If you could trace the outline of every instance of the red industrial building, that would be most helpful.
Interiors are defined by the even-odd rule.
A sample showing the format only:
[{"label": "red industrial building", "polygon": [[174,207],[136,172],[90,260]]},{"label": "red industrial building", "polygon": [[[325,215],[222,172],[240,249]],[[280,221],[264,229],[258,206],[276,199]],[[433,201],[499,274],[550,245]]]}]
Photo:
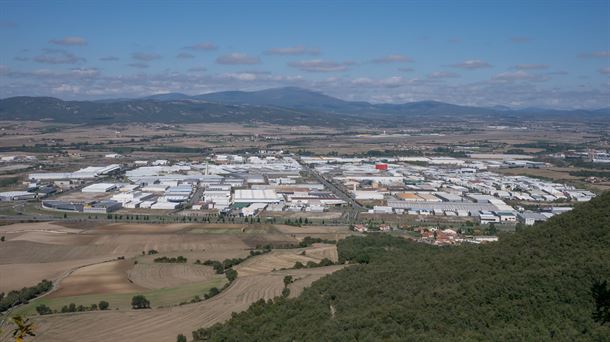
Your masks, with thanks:
[{"label": "red industrial building", "polygon": [[378,170],[384,170],[382,171],[388,170],[388,164],[384,163],[378,163],[380,164],[376,164],[375,167]]}]

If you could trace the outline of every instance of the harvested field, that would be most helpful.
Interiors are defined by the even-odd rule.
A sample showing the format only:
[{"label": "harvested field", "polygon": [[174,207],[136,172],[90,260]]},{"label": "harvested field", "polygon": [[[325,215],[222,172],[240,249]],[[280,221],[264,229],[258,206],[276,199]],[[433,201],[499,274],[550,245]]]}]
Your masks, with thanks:
[{"label": "harvested field", "polygon": [[133,266],[131,261],[125,260],[116,260],[83,267],[74,271],[60,282],[58,289],[50,293],[47,297],[52,298],[97,294],[132,293],[145,289],[129,281],[127,271]]},{"label": "harvested field", "polygon": [[317,260],[317,258],[299,255],[304,250],[312,255],[325,254],[324,250],[335,246],[322,245],[304,249],[282,250],[249,259],[243,266],[236,281],[219,295],[199,303],[161,309],[94,312],[40,316],[34,317],[37,328],[37,335],[34,341],[48,341],[52,342],[67,341],[77,335],[82,342],[93,341],[173,341],[179,332],[189,336],[190,332],[200,327],[206,327],[229,319],[232,313],[246,310],[250,304],[259,299],[269,299],[282,294],[284,276],[290,274],[296,279],[291,286],[291,296],[295,296],[314,281],[343,267],[342,265],[309,269],[272,271],[265,264],[284,265],[295,260]]},{"label": "harvested field", "polygon": [[35,285],[43,279],[54,280],[60,278],[71,270],[83,265],[96,263],[104,260],[102,259],[81,259],[77,260],[72,260],[43,263],[18,263],[0,264],[0,292],[5,292]]},{"label": "harvested field", "polygon": [[205,282],[213,279],[215,273],[211,267],[188,264],[162,264],[158,263],[148,264],[138,263],[131,269],[127,271],[128,279],[136,285],[143,288],[152,289],[170,288],[188,284]]}]

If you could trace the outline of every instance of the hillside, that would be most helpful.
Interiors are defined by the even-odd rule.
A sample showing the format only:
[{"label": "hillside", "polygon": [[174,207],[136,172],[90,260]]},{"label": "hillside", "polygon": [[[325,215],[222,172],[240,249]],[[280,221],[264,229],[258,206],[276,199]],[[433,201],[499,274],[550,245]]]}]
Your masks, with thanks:
[{"label": "hillside", "polygon": [[241,123],[260,122],[287,125],[299,125],[303,124],[325,126],[329,125],[336,126],[364,121],[347,116],[329,116],[323,113],[309,113],[288,108],[250,105],[221,104],[187,99],[161,101],[152,99],[91,101],[64,101],[56,98],[46,97],[14,97],[0,100],[0,120],[38,120],[73,123],[96,123],[141,122],[187,123],[210,122],[237,122]]},{"label": "hillside", "polygon": [[559,119],[581,121],[585,120],[610,121],[610,109],[563,111],[539,109],[523,110],[498,109],[456,105],[434,101],[424,101],[399,104],[373,104],[366,102],[346,101],[317,92],[301,88],[287,87],[248,92],[240,91],[228,91],[191,96],[179,93],[160,94],[138,99],[112,99],[93,101],[66,101],[49,97],[13,97],[0,100],[0,120],[39,120],[74,123],[153,122],[178,123],[217,122],[262,122],[286,125],[342,126],[358,124],[393,125],[404,122],[405,118],[439,120],[471,118],[500,120],[504,119],[520,121],[524,119]]},{"label": "hillside", "polygon": [[226,341],[322,341],[379,340],[404,341],[440,340],[531,341],[561,340],[603,341],[610,337],[610,326],[597,323],[591,317],[595,307],[591,292],[592,282],[597,279],[610,279],[610,192],[579,206],[571,212],[554,218],[543,224],[504,237],[496,244],[442,248],[420,244],[388,236],[351,237],[339,243],[339,257],[341,261],[362,262],[321,279],[295,299],[277,299],[273,302],[258,301],[245,312],[237,314],[228,322],[194,332],[194,337],[199,340]]}]

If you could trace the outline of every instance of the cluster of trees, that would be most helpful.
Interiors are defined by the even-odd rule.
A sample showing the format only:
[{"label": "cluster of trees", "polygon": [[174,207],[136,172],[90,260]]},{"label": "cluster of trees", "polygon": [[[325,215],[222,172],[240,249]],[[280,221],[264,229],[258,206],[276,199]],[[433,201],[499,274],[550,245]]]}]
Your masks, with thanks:
[{"label": "cluster of trees", "polygon": [[187,258],[183,256],[173,257],[169,258],[171,257],[162,256],[164,257],[159,257],[154,259],[154,262],[157,263],[185,263],[187,262]]},{"label": "cluster of trees", "polygon": [[256,302],[246,311],[235,315],[228,322],[192,332],[194,340],[222,341],[231,340],[468,340],[591,340],[603,341],[610,335],[610,324],[604,323],[609,304],[606,280],[610,279],[610,193],[606,193],[587,203],[580,204],[571,212],[554,217],[545,223],[503,236],[499,242],[491,244],[438,247],[417,243],[392,236],[371,234],[365,237],[350,237],[338,243],[339,260],[352,265],[319,280],[298,297],[291,299],[280,297],[273,300]]},{"label": "cluster of trees", "polygon": [[315,238],[308,236],[307,236],[299,243],[298,247],[305,248],[303,247],[308,247],[314,244],[315,243],[320,243],[334,244],[338,243],[334,240],[330,240],[319,238]]},{"label": "cluster of trees", "polygon": [[90,306],[78,305],[78,307],[75,303],[71,303],[67,305],[62,306],[61,311],[54,310],[47,306],[48,305],[42,304],[36,306],[36,310],[39,315],[44,315],[61,312],[62,313],[83,312],[87,311],[108,310],[109,308],[109,302],[101,300],[98,304],[91,304]]},{"label": "cluster of trees", "polygon": [[234,266],[239,264],[251,257],[261,255],[267,253],[271,251],[271,246],[266,244],[262,249],[258,250],[251,250],[249,254],[246,258],[230,258],[226,259],[221,262],[216,260],[207,260],[202,263],[199,259],[194,264],[201,264],[213,267],[217,274],[223,274]]},{"label": "cluster of trees", "polygon": [[31,287],[25,287],[20,290],[15,290],[11,291],[6,294],[0,292],[0,312],[3,312],[14,306],[28,303],[32,299],[42,294],[47,292],[52,289],[53,285],[52,281],[43,280],[36,285]]},{"label": "cluster of trees", "polygon": [[334,265],[335,264],[331,260],[327,258],[323,258],[319,263],[316,263],[312,261],[309,261],[305,264],[299,261],[297,261],[293,267],[294,268],[296,269],[309,268],[321,267]]}]

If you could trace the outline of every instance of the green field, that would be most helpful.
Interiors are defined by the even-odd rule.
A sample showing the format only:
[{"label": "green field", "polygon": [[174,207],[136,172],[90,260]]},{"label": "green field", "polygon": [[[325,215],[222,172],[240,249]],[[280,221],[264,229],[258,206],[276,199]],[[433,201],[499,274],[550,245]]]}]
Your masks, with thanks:
[{"label": "green field", "polygon": [[108,301],[110,305],[109,310],[131,310],[131,300],[134,295],[141,294],[145,296],[150,302],[152,308],[164,307],[176,305],[182,302],[189,301],[195,296],[199,296],[203,299],[204,294],[213,287],[221,288],[227,281],[225,275],[219,275],[212,280],[205,283],[201,283],[185,285],[173,288],[165,288],[140,292],[117,294],[99,294],[54,298],[39,298],[22,307],[15,309],[11,314],[32,315],[37,315],[35,308],[41,304],[45,304],[53,310],[61,311],[62,306],[72,303],[76,305],[90,306],[92,304],[97,304],[103,300]]}]

